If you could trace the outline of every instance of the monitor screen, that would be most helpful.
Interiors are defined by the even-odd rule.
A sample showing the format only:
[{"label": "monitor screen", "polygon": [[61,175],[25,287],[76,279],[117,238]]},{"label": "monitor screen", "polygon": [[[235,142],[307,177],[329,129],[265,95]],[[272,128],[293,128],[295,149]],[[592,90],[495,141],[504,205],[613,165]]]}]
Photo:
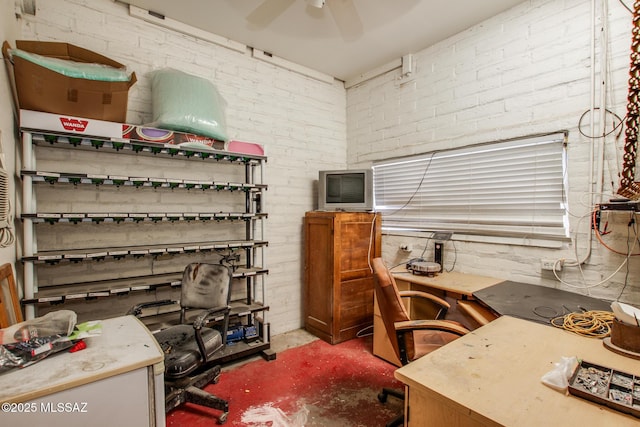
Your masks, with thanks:
[{"label": "monitor screen", "polygon": [[357,170],[346,170],[320,171],[319,175],[318,198],[318,210],[367,211],[373,210],[373,182],[371,169],[359,169]]},{"label": "monitor screen", "polygon": [[335,175],[327,175],[327,194],[326,201],[329,203],[364,203],[365,199],[365,178],[364,173],[345,173],[347,174]]}]

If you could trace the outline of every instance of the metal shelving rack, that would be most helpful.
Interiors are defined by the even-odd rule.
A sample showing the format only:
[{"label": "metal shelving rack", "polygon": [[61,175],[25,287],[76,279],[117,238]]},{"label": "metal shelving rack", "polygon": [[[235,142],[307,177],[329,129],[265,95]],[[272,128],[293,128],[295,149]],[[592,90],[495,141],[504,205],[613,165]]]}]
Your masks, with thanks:
[{"label": "metal shelving rack", "polygon": [[[241,265],[234,265],[234,281],[246,281],[244,295],[232,299],[232,316],[246,326],[255,326],[257,337],[229,345],[219,358],[223,362],[261,351],[270,357],[270,333],[266,315],[269,308],[265,301],[266,285],[265,249],[269,243],[264,238],[266,213],[262,211],[266,186],[264,182],[264,165],[267,159],[261,155],[237,153],[191,145],[186,146],[101,136],[90,136],[21,126],[22,142],[22,211],[18,216],[22,222],[23,303],[27,318],[33,318],[39,305],[102,299],[153,291],[163,288],[179,289],[182,271],[75,283],[38,289],[37,264],[52,266],[65,263],[96,263],[108,258],[113,261],[150,257],[197,254],[232,255]],[[69,186],[94,186],[97,192],[104,186],[144,190],[169,189],[177,191],[234,192],[244,194],[243,207],[238,203],[238,210],[231,212],[203,209],[197,212],[166,212],[161,209],[151,212],[38,212],[34,187],[47,185]],[[225,223],[240,227],[244,224],[244,239],[193,241],[181,243],[123,246],[59,250],[38,250],[36,230],[39,225],[75,224],[80,233],[84,224],[155,224],[159,227],[166,223]],[[123,156],[148,156],[187,161],[209,162],[213,167],[220,162],[244,167],[245,182],[231,182],[216,180],[171,179],[148,176],[101,175],[88,173],[75,173],[37,169],[35,148],[39,145],[61,149],[116,153]],[[141,320],[149,325],[154,324],[155,318],[172,319],[177,315],[177,306],[159,310]]]}]

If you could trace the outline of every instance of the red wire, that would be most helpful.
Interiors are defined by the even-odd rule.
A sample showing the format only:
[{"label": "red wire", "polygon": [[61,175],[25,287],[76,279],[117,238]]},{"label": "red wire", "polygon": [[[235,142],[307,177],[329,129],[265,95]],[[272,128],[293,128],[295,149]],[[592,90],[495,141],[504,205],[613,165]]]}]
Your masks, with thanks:
[{"label": "red wire", "polygon": [[630,254],[618,251],[614,249],[609,246],[603,241],[601,237],[602,235],[599,230],[596,224],[597,211],[597,209],[593,211],[592,218],[592,223],[594,232],[599,242],[607,249],[617,254],[625,256],[640,256],[640,253]]}]

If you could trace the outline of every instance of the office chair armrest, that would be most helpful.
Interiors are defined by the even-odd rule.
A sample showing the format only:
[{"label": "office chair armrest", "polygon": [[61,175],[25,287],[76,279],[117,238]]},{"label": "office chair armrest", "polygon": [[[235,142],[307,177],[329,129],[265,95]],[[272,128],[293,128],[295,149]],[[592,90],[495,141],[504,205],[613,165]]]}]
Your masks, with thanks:
[{"label": "office chair armrest", "polygon": [[400,297],[407,297],[411,298],[416,297],[430,300],[446,309],[450,309],[450,304],[446,301],[432,294],[426,292],[411,290],[407,290],[403,291],[399,291]]},{"label": "office chair armrest", "polygon": [[138,304],[132,307],[127,313],[127,315],[132,315],[139,318],[143,310],[149,308],[162,306],[176,304],[176,301],[172,300],[157,300],[159,301],[154,301],[143,303]]},{"label": "office chair armrest", "polygon": [[204,364],[208,362],[207,354],[202,336],[202,328],[207,322],[209,318],[223,315],[223,325],[221,335],[223,345],[226,345],[226,337],[228,326],[230,309],[229,305],[224,307],[219,307],[206,310],[199,314],[194,321],[193,325],[196,341]]},{"label": "office chair armrest", "polygon": [[437,319],[443,319],[447,312],[450,307],[450,305],[447,301],[432,294],[426,292],[411,290],[406,290],[402,291],[399,291],[399,295],[403,298],[418,298],[432,302],[441,307],[435,317]]},{"label": "office chair armrest", "polygon": [[461,336],[471,331],[458,323],[444,320],[411,320],[409,321],[396,322],[395,325],[396,332],[402,333],[417,330],[438,330],[446,332],[450,332]]},{"label": "office chair armrest", "polygon": [[195,319],[193,323],[194,329],[198,330],[202,328],[208,321],[211,317],[222,316],[226,316],[230,311],[230,306],[226,306],[224,307],[219,307],[206,310],[199,314]]}]

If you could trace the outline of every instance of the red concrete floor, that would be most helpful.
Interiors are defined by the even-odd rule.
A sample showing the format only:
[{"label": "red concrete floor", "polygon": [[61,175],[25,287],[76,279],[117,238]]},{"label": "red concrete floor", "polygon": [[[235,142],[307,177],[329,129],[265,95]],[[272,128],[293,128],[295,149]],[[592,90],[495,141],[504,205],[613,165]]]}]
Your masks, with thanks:
[{"label": "red concrete floor", "polygon": [[[401,388],[401,384],[393,376],[396,367],[372,355],[372,336],[351,340],[335,345],[318,340],[278,353],[276,360],[268,361],[260,359],[223,371],[218,384],[210,384],[205,390],[229,401],[230,411],[225,426],[270,426],[274,427],[329,426],[380,426],[402,411],[402,402],[390,396],[386,404],[378,402],[377,395],[383,387]],[[183,426],[214,426],[217,411],[188,404],[167,414],[167,427]]]}]

